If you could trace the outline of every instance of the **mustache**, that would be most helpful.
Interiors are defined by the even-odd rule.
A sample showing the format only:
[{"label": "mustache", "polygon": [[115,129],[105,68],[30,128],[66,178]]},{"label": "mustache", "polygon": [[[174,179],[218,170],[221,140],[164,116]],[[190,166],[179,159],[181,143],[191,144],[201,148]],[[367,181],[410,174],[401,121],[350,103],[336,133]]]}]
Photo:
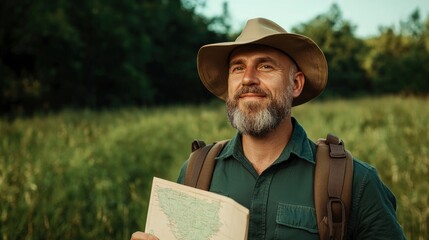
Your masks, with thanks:
[{"label": "mustache", "polygon": [[244,86],[234,94],[234,100],[238,100],[239,99],[241,95],[249,93],[259,94],[265,96],[270,96],[270,94],[262,89],[256,86]]}]

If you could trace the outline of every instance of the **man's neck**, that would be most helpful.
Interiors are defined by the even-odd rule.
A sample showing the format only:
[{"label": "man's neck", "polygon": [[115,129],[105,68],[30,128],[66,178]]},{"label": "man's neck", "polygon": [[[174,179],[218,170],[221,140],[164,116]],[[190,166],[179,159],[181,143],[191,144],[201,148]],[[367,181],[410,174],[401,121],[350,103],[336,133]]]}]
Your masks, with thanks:
[{"label": "man's neck", "polygon": [[292,136],[293,128],[291,117],[287,117],[279,126],[272,131],[261,137],[246,135],[242,135],[242,141],[244,154],[254,167],[258,174],[260,174],[272,164],[280,155]]}]

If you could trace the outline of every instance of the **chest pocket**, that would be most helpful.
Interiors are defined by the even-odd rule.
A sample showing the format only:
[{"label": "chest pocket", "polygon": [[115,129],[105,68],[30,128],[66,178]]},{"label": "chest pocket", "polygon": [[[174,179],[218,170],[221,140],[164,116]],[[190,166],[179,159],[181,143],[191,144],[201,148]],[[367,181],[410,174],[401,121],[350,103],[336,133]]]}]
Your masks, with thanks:
[{"label": "chest pocket", "polygon": [[275,239],[319,239],[316,218],[316,213],[314,208],[305,206],[295,205],[289,204],[279,203],[278,208],[276,219],[277,224],[275,232]]}]

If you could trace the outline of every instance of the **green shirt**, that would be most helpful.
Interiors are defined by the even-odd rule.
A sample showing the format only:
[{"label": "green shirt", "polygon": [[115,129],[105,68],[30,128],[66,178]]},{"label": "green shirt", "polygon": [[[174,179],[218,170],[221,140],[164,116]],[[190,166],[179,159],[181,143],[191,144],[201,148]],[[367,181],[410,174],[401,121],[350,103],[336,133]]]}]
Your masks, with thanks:
[{"label": "green shirt", "polygon": [[[293,119],[294,128],[292,136],[287,145],[279,157],[272,165],[259,175],[243,154],[241,135],[237,134],[225,147],[216,159],[216,165],[209,191],[228,196],[249,209],[250,213],[248,239],[260,240],[265,239],[318,239],[318,230],[316,220],[316,214],[313,199],[313,178],[315,166],[315,143],[309,140],[303,128]],[[354,160],[354,169],[351,212],[348,227],[348,239],[405,239],[401,227],[397,221],[395,212],[396,202],[394,195],[381,181],[374,168],[358,160]],[[183,183],[187,163],[186,161],[179,176],[178,182]]]}]

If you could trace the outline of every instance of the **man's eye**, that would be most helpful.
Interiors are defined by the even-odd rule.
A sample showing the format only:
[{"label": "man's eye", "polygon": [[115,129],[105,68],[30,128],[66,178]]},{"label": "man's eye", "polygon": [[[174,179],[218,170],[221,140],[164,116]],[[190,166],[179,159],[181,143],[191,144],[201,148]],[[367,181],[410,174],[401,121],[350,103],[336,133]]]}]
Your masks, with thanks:
[{"label": "man's eye", "polygon": [[261,68],[264,69],[272,69],[272,66],[270,65],[262,65]]},{"label": "man's eye", "polygon": [[241,70],[245,69],[241,66],[232,66],[230,69],[231,72],[243,71]]}]

